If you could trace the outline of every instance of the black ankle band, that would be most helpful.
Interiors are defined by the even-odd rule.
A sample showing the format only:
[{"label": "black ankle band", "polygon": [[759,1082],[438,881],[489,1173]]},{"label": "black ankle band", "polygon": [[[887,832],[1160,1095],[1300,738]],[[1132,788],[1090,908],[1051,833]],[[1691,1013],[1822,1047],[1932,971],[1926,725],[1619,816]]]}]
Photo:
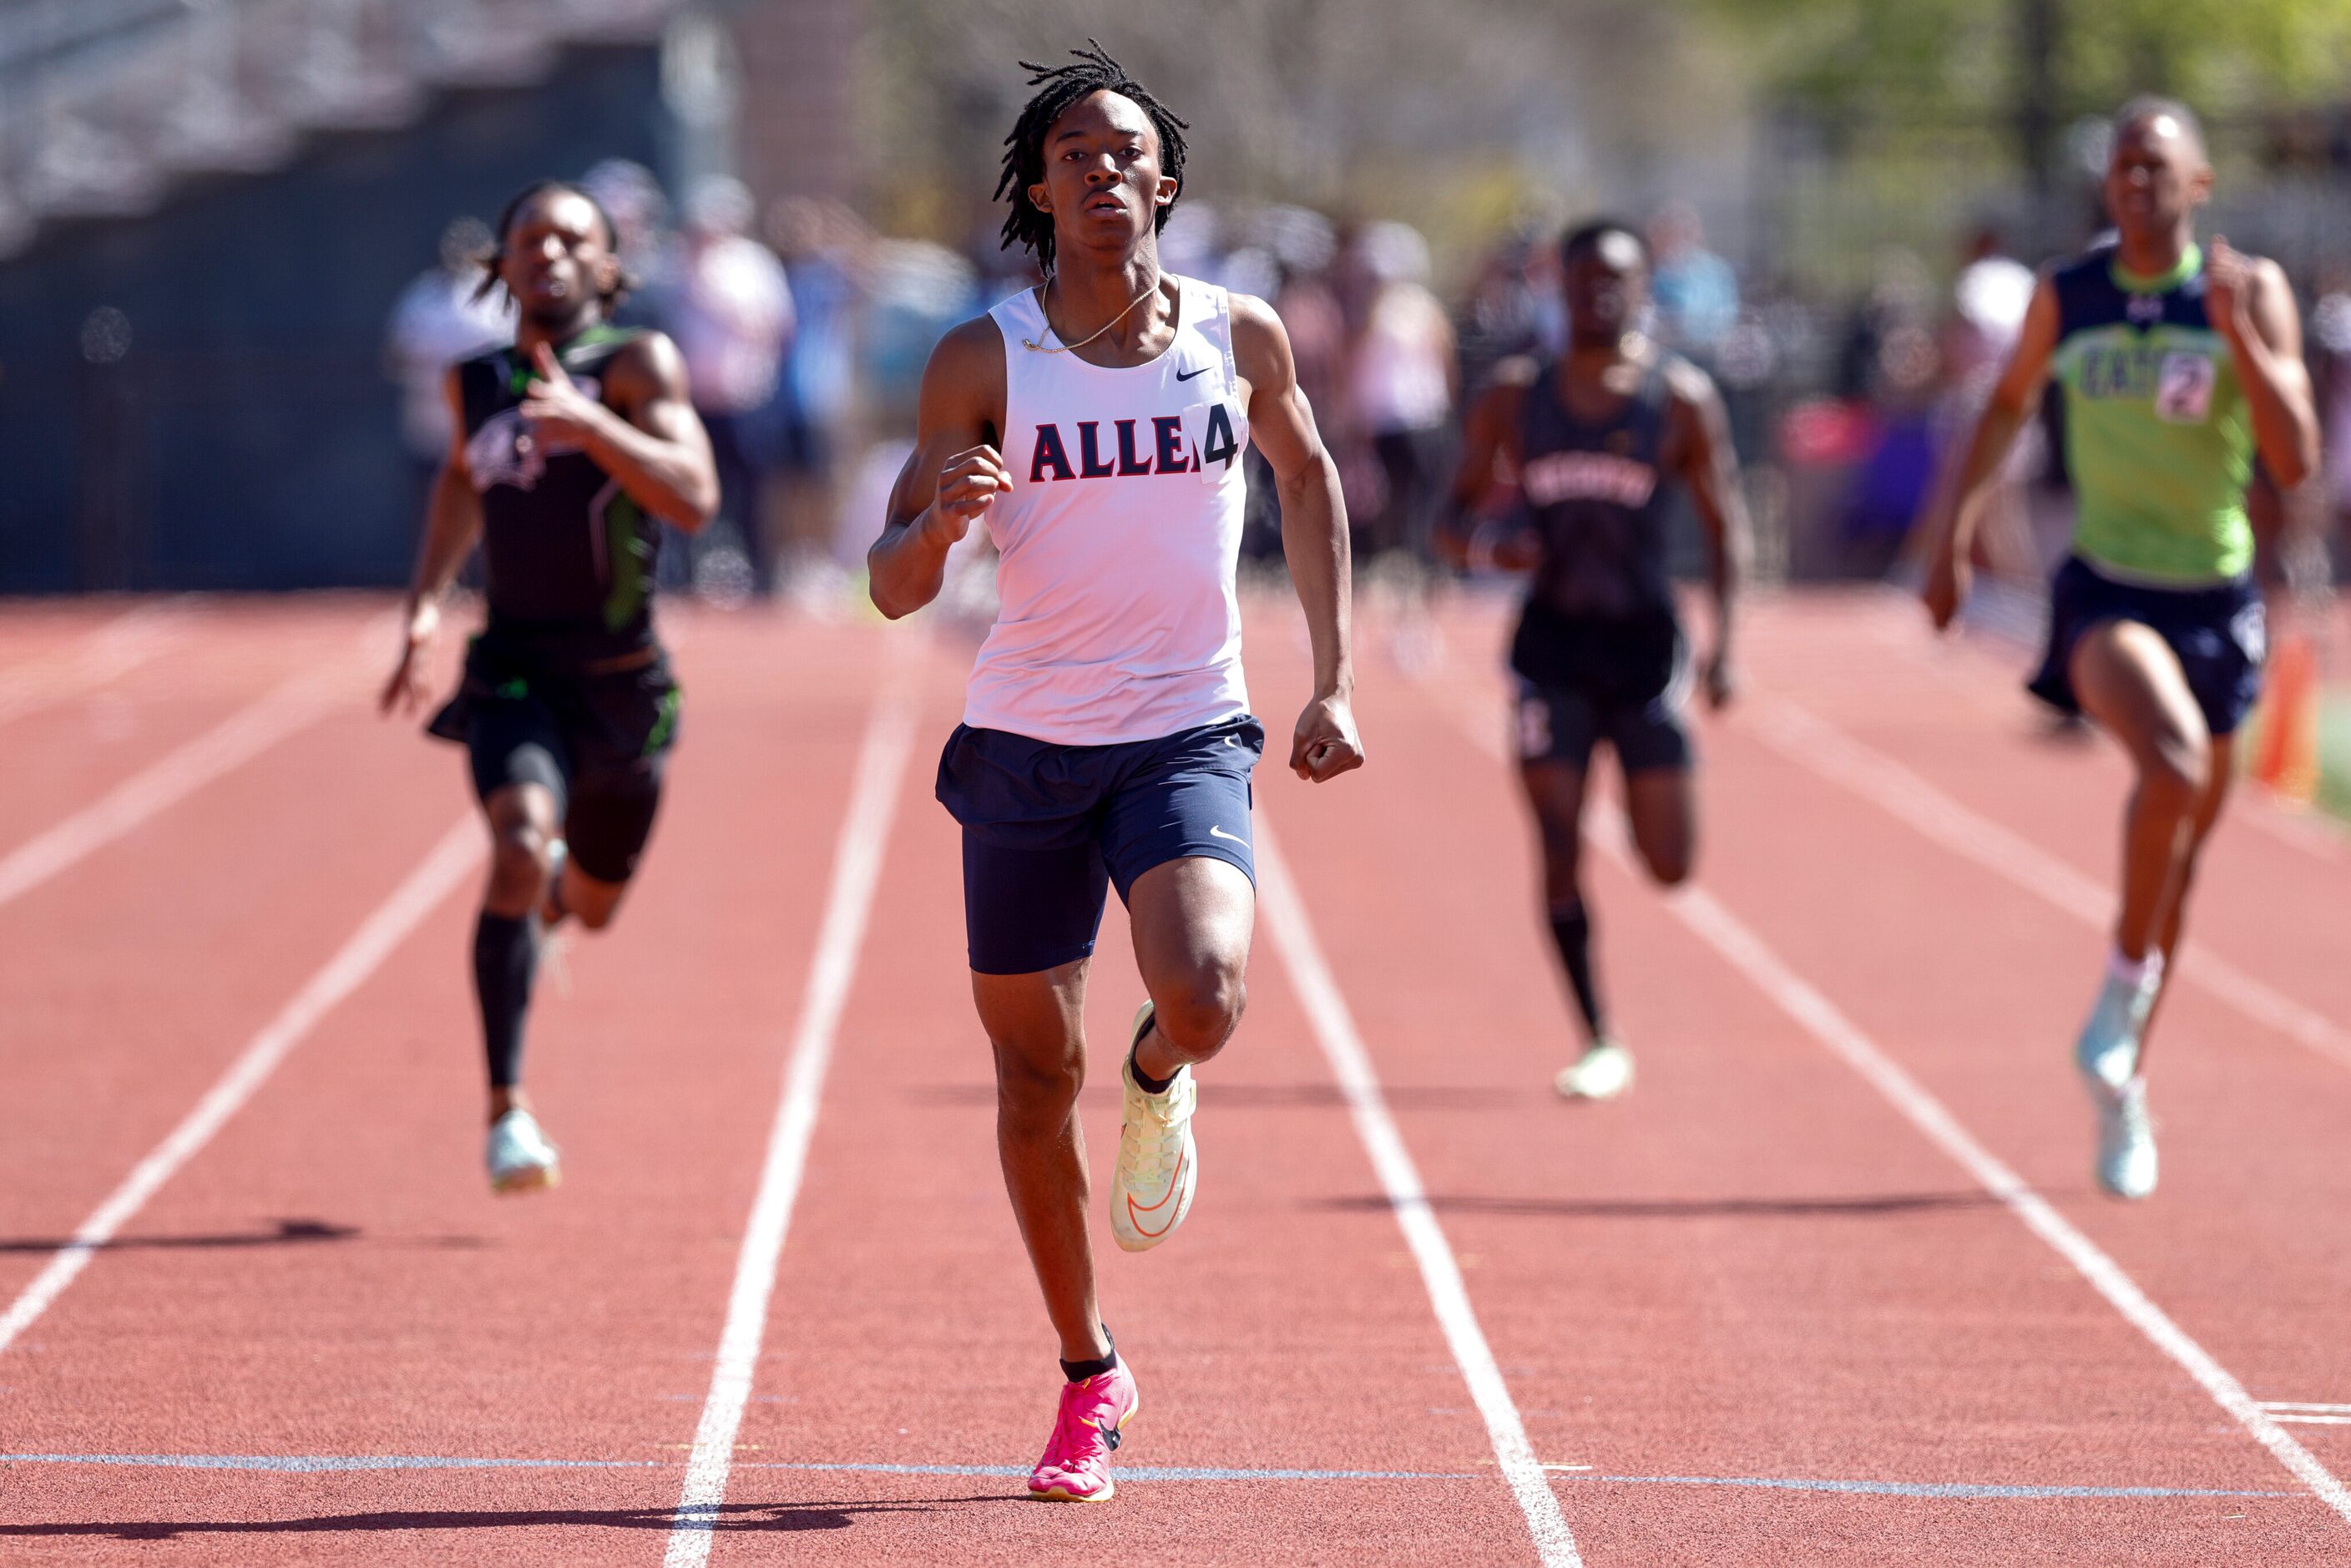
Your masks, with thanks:
[{"label": "black ankle band", "polygon": [[1131,1050],[1128,1067],[1137,1085],[1149,1094],[1155,1095],[1165,1093],[1175,1082],[1174,1076],[1165,1079],[1155,1079],[1147,1074],[1134,1059]]},{"label": "black ankle band", "polygon": [[1081,1361],[1061,1360],[1059,1364],[1069,1382],[1076,1383],[1102,1375],[1113,1369],[1117,1360],[1113,1341],[1106,1325],[1102,1325],[1102,1333],[1104,1340],[1111,1343],[1111,1349],[1102,1356],[1097,1359]]}]

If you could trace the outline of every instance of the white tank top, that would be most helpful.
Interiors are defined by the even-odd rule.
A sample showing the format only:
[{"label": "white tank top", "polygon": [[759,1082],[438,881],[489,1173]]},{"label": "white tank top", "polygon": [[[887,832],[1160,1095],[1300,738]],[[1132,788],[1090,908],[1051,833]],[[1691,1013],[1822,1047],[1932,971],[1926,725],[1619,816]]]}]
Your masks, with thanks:
[{"label": "white tank top", "polygon": [[984,515],[999,556],[998,618],[977,655],[967,689],[964,723],[1063,745],[1106,745],[1159,738],[1246,713],[1235,577],[1247,495],[1242,458],[1249,433],[1236,375],[1228,292],[1191,278],[1173,277],[1178,290],[1176,333],[1162,355],[1143,366],[1113,370],[1024,347],[1024,340],[1057,344],[1030,290],[994,307],[1007,357],[1006,421],[1001,447],[1014,486]]}]

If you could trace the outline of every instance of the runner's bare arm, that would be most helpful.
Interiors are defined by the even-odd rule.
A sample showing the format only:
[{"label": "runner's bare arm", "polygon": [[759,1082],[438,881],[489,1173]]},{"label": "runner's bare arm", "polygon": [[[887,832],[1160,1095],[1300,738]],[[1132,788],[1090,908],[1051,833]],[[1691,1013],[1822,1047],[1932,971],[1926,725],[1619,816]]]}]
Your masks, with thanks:
[{"label": "runner's bare arm", "polygon": [[1301,778],[1319,783],[1362,766],[1365,755],[1352,714],[1351,592],[1350,541],[1337,471],[1317,432],[1312,410],[1298,382],[1288,335],[1270,306],[1249,296],[1233,295],[1231,315],[1236,369],[1248,389],[1248,415],[1253,438],[1277,477],[1285,558],[1308,622],[1314,666],[1314,691],[1294,729],[1289,764]]},{"label": "runner's bare arm", "polygon": [[2303,357],[2301,326],[2289,283],[2277,262],[2236,252],[2223,237],[2213,238],[2207,262],[2207,311],[2212,325],[2228,341],[2251,412],[2256,444],[2263,465],[2282,490],[2293,490],[2316,467],[2319,438],[2312,383]]},{"label": "runner's bare arm", "polygon": [[1729,703],[1736,690],[1731,657],[1734,598],[1750,563],[1752,532],[1725,406],[1712,381],[1695,367],[1681,362],[1673,368],[1670,383],[1682,432],[1678,446],[1679,470],[1709,544],[1709,579],[1715,607],[1715,641],[1705,668],[1709,705],[1719,708]]},{"label": "runner's bare arm", "polygon": [[955,327],[935,347],[925,370],[919,395],[915,445],[893,487],[881,536],[869,549],[869,592],[875,606],[889,619],[898,619],[929,603],[941,590],[947,554],[998,496],[1010,492],[1013,481],[999,447],[1006,394],[1003,339],[993,319],[982,316]]},{"label": "runner's bare arm", "polygon": [[1494,563],[1515,570],[1532,565],[1524,539],[1489,539],[1486,513],[1497,493],[1518,468],[1517,432],[1520,409],[1537,368],[1530,359],[1505,361],[1465,410],[1462,447],[1445,512],[1435,533],[1435,548],[1452,564],[1468,569]]},{"label": "runner's bare arm", "polygon": [[538,377],[531,382],[520,412],[538,430],[574,440],[643,509],[687,532],[696,531],[715,516],[721,497],[709,439],[690,401],[684,361],[674,344],[660,333],[646,333],[615,352],[604,373],[610,407],[580,392],[560,370],[550,349],[543,344],[534,353]]},{"label": "runner's bare arm", "polygon": [[452,438],[429,495],[425,525],[404,608],[402,650],[393,674],[381,692],[379,707],[383,713],[413,712],[426,700],[424,656],[438,632],[441,599],[481,534],[482,514],[467,463],[466,436],[457,372],[453,369],[445,375],[444,392],[452,424]]},{"label": "runner's bare arm", "polygon": [[2057,341],[2059,313],[2054,291],[2045,273],[2035,289],[2014,349],[1973,429],[1940,516],[1929,517],[1929,568],[1921,596],[1938,630],[1948,627],[1966,596],[1969,583],[1969,549],[1986,490],[2004,461],[2016,434],[2037,406]]}]

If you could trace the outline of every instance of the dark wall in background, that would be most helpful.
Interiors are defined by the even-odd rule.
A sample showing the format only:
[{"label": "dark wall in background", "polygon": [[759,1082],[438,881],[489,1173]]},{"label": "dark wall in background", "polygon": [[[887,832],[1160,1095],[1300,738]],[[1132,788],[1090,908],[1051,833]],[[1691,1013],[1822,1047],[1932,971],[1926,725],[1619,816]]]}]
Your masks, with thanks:
[{"label": "dark wall in background", "polygon": [[[513,190],[539,174],[576,175],[604,156],[632,157],[660,170],[668,133],[654,53],[650,48],[576,50],[551,81],[534,89],[444,95],[417,125],[398,132],[320,139],[284,172],[182,189],[152,217],[45,233],[27,255],[0,265],[0,592],[108,589],[264,590],[397,583],[406,579],[424,483],[400,439],[397,392],[381,367],[383,329],[399,293],[434,260],[442,229],[461,214],[490,220]],[[84,354],[85,327],[99,309],[118,310],[129,320],[130,351],[116,363],[92,363]]]}]

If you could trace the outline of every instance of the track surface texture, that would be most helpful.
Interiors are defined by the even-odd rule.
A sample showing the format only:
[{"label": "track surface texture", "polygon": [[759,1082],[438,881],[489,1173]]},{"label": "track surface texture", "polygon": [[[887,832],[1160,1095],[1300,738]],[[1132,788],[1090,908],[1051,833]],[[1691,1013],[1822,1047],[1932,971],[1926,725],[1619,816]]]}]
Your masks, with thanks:
[{"label": "track surface texture", "polygon": [[[1188,1563],[2335,1563],[2350,1562],[2351,970],[2340,946],[2351,841],[2244,792],[2209,852],[2183,967],[2150,1056],[2164,1180],[2144,1207],[2103,1199],[2067,1045],[2098,977],[2125,770],[2103,741],[2052,736],[2015,686],[2022,653],[1986,637],[1937,644],[1902,601],[1864,592],[1760,599],[1748,616],[1743,702],[1698,722],[1703,847],[1695,887],[1666,895],[1636,876],[1604,806],[1587,865],[1604,979],[1641,1069],[1625,1101],[1570,1106],[1548,1084],[1573,1047],[1507,750],[1506,601],[1456,592],[1414,618],[1375,595],[1360,616],[1364,773],[1311,789],[1280,766],[1309,669],[1295,605],[1257,596],[1247,612],[1251,689],[1275,741],[1256,791],[1267,883],[1245,1024],[1202,1088],[1200,1199],[1177,1239],[1135,1257],[1097,1234],[1106,1314],[1145,1395],[1103,1508],[1032,1505],[1020,1479],[1046,1437],[1059,1374],[994,1161],[992,1080],[964,973],[956,833],[929,789],[973,645],[967,631],[681,609],[668,622],[689,697],[664,821],[622,917],[541,982],[528,1060],[567,1178],[556,1192],[497,1200],[485,1189],[468,938],[482,847],[457,754],[370,711],[389,634],[383,601],[172,600],[0,607],[0,1562],[1021,1563],[1132,1554]],[[1117,1140],[1117,1046],[1140,989],[1113,907],[1088,998],[1094,1074],[1082,1101],[1099,1198]],[[744,1251],[756,1210],[782,1226],[771,1281]],[[690,1469],[718,1500],[680,1515]]]}]

